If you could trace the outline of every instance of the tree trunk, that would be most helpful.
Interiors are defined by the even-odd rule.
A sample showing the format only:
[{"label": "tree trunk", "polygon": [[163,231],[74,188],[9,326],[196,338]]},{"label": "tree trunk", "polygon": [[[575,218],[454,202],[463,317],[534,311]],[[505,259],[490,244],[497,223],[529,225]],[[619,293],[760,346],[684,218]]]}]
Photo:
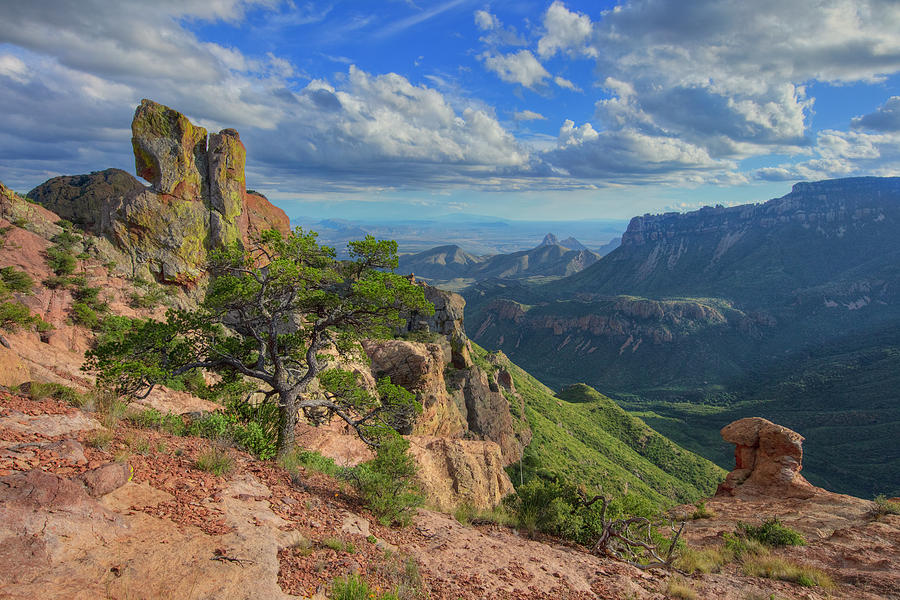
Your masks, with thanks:
[{"label": "tree trunk", "polygon": [[276,452],[276,458],[282,458],[294,449],[295,441],[295,430],[297,422],[297,412],[296,401],[297,395],[288,391],[279,393],[279,427]]}]

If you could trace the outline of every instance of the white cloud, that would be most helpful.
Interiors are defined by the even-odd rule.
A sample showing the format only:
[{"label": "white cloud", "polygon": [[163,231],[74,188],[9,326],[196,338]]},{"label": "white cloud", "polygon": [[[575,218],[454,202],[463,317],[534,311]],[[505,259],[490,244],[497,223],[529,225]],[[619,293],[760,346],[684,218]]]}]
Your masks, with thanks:
[{"label": "white cloud", "polygon": [[521,50],[515,53],[495,55],[485,52],[479,56],[488,70],[495,72],[504,82],[517,83],[532,89],[536,86],[541,85],[550,75],[529,50]]},{"label": "white cloud", "polygon": [[576,92],[582,92],[583,90],[571,81],[560,76],[556,76],[554,79],[554,83],[558,86],[562,88],[570,90]]},{"label": "white cloud", "polygon": [[546,120],[546,117],[543,115],[534,111],[528,110],[520,111],[514,113],[514,120],[519,121]]},{"label": "white cloud", "polygon": [[557,0],[546,10],[543,21],[544,33],[538,42],[537,51],[542,58],[550,58],[558,52],[562,52],[572,55],[579,55],[593,57],[597,55],[597,50],[589,45],[593,27],[591,20],[587,15],[569,11],[561,1]]},{"label": "white cloud", "polygon": [[871,134],[854,131],[823,130],[819,133],[810,159],[796,163],[787,163],[773,167],[760,168],[752,172],[753,178],[765,180],[815,180],[839,177],[867,175],[886,176],[900,176],[900,132]]},{"label": "white cloud", "polygon": [[22,60],[10,54],[0,55],[0,76],[7,77],[18,83],[26,83],[30,77],[28,68]]},{"label": "white cloud", "polygon": [[496,16],[485,10],[478,10],[474,13],[475,23],[478,28],[483,31],[488,31],[500,28],[501,27],[499,19]]},{"label": "white cloud", "polygon": [[882,105],[875,112],[852,119],[852,127],[855,129],[862,129],[876,131],[900,131],[900,96],[892,96]]}]

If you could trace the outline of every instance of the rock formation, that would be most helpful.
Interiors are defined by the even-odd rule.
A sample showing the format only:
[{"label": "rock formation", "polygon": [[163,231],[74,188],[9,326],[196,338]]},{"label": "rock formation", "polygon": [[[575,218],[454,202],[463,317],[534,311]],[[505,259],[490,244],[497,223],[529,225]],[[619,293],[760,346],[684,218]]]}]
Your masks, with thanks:
[{"label": "rock formation", "polygon": [[246,151],[236,130],[226,129],[208,136],[206,129],[194,125],[181,113],[149,100],[143,100],[135,113],[132,125],[136,172],[152,184],[149,190],[125,172],[114,169],[76,176],[53,178],[28,193],[31,199],[53,210],[62,217],[110,238],[116,246],[130,255],[136,271],[145,267],[162,282],[190,284],[201,278],[208,251],[234,241],[246,242],[253,233],[269,228],[287,231],[290,227],[288,217],[261,195],[246,193],[244,173]]},{"label": "rock formation", "polygon": [[[431,332],[444,337],[450,343],[451,359],[454,367],[461,369],[469,367],[472,363],[471,356],[471,344],[466,335],[464,325],[464,315],[465,301],[460,295],[442,290],[419,281],[424,290],[426,300],[434,305],[435,311],[433,315],[414,313],[405,316],[407,323],[406,327],[397,332],[401,334],[412,332]],[[410,276],[415,283],[414,275]]]},{"label": "rock formation", "polygon": [[739,419],[720,430],[724,440],[735,444],[735,469],[731,471],[717,490],[716,495],[763,496],[806,498],[815,494],[818,489],[811,485],[800,473],[802,466],[802,436],[794,431],[759,417]]}]

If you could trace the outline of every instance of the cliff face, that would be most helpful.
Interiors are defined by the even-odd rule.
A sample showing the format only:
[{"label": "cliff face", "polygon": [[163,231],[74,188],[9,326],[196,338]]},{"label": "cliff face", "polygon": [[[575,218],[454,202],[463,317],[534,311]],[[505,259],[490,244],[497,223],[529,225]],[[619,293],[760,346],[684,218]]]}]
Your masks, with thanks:
[{"label": "cliff face", "polygon": [[172,109],[144,99],[135,112],[132,126],[136,173],[151,183],[149,190],[125,172],[114,169],[84,175],[53,178],[32,190],[27,196],[68,220],[108,237],[122,250],[130,254],[135,270],[147,269],[160,280],[171,283],[191,284],[202,276],[202,268],[210,250],[235,241],[247,241],[252,234],[269,227],[288,232],[290,225],[287,216],[262,196],[246,193],[244,173],[247,154],[237,131],[228,128],[208,136],[204,128],[193,125],[185,116]]}]

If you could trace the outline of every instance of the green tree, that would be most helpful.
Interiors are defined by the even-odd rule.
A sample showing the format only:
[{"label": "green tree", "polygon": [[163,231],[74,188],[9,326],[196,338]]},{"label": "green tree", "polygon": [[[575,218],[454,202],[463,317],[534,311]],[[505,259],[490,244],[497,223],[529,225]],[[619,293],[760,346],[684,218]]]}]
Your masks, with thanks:
[{"label": "green tree", "polygon": [[[204,302],[195,310],[169,310],[165,321],[135,320],[122,336],[106,341],[89,353],[85,368],[98,371],[98,383],[113,386],[120,393],[135,394],[198,367],[217,372],[228,378],[243,377],[261,381],[266,400],[278,402],[277,456],[284,457],[292,448],[299,409],[316,423],[335,415],[351,425],[365,442],[376,445],[379,433],[389,426],[390,419],[415,407],[414,397],[388,382],[379,382],[377,395],[365,393],[354,374],[331,367],[333,355],[323,353],[333,347],[340,356],[360,352],[359,338],[386,332],[402,323],[402,311],[434,312],[420,287],[391,271],[398,265],[396,242],[371,238],[349,243],[350,260],[337,260],[333,249],[317,244],[315,232],[303,232],[300,228],[286,236],[274,230],[265,231],[246,250],[237,243],[213,254],[210,265],[212,277]],[[322,392],[311,394],[310,385],[318,378]]]}]

